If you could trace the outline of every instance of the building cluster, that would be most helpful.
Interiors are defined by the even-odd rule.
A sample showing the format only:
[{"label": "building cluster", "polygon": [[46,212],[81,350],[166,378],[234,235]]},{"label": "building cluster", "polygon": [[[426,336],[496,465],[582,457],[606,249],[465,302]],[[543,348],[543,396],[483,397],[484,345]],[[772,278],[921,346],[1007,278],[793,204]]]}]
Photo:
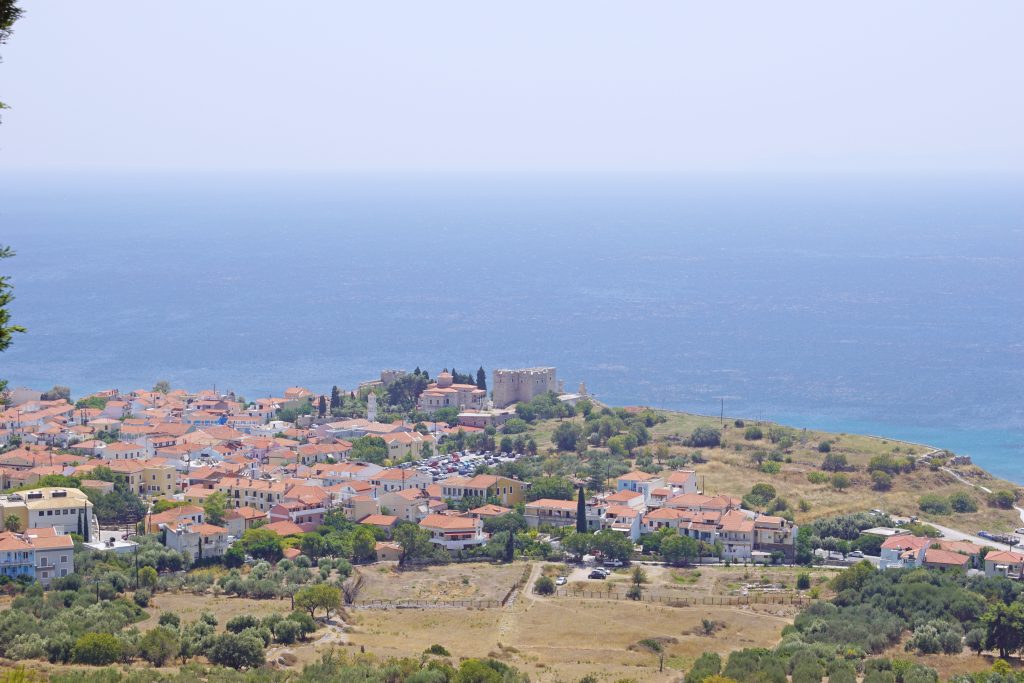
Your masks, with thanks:
[{"label": "building cluster", "polygon": [[[462,514],[448,509],[449,502],[467,499],[500,502],[504,512],[525,499],[526,482],[494,475],[463,477],[456,474],[436,484],[431,474],[409,467],[388,467],[352,459],[353,442],[366,435],[381,438],[391,462],[434,457],[441,442],[459,430],[474,431],[483,428],[430,425],[425,431],[408,422],[378,423],[374,404],[366,418],[312,421],[304,426],[275,420],[279,410],[314,400],[314,393],[295,386],[278,395],[246,403],[212,392],[99,392],[93,408],[79,408],[65,400],[48,400],[22,392],[0,415],[0,447],[15,438],[20,445],[0,454],[0,489],[14,492],[0,497],[4,517],[17,516],[19,529],[50,529],[69,543],[73,532],[98,549],[122,550],[126,543],[103,541],[88,498],[78,489],[34,488],[50,474],[79,478],[83,486],[109,494],[114,483],[97,479],[96,468],[107,467],[143,499],[174,499],[183,505],[144,519],[148,531],[160,533],[166,545],[196,558],[216,558],[255,524],[285,536],[310,531],[320,526],[329,511],[337,511],[353,521],[365,520],[388,531],[400,520],[421,524],[437,543],[452,551],[485,542],[481,519],[497,513],[498,506]],[[446,400],[482,408],[484,391],[473,386],[453,384],[449,373],[442,373],[420,401]],[[228,511],[222,526],[209,523],[204,513],[204,502],[216,492],[226,496]]]},{"label": "building cluster", "polygon": [[[720,543],[723,559],[746,562],[769,562],[777,552],[790,562],[794,559],[797,527],[783,518],[761,514],[741,508],[741,499],[723,495],[709,496],[699,492],[696,472],[681,469],[663,477],[636,470],[618,477],[615,492],[598,495],[585,501],[585,513],[588,531],[607,529],[621,532],[636,542],[642,534],[656,533],[666,528],[710,545]],[[559,527],[575,526],[577,522],[577,502],[542,498],[525,505],[525,518],[531,526],[549,525]]]},{"label": "building cluster", "polygon": [[1013,551],[987,549],[971,541],[929,538],[914,535],[907,530],[884,527],[865,530],[864,534],[882,536],[879,569],[918,568],[974,570],[983,571],[986,576],[1003,576],[1020,581],[1024,572],[1024,554]]},{"label": "building cluster", "polygon": [[[142,498],[176,500],[180,506],[144,518],[146,530],[160,535],[166,545],[197,559],[217,558],[254,525],[285,536],[316,530],[330,511],[381,530],[387,538],[400,521],[420,524],[437,544],[453,552],[485,543],[484,520],[508,513],[522,502],[529,525],[575,526],[577,502],[543,499],[527,503],[529,483],[493,474],[465,475],[450,470],[440,476],[412,467],[387,467],[353,458],[356,440],[366,436],[380,437],[391,462],[434,457],[443,441],[459,430],[481,430],[514,415],[512,405],[549,391],[562,392],[553,367],[494,371],[492,400],[477,386],[457,384],[445,371],[419,396],[420,410],[427,413],[455,405],[469,424],[455,427],[376,421],[376,401],[369,401],[367,418],[310,420],[294,424],[276,419],[280,410],[316,402],[317,396],[306,388],[292,386],[279,395],[245,402],[211,391],[104,391],[87,398],[83,407],[21,391],[0,415],[0,445],[17,438],[18,445],[0,456],[0,510],[12,529],[3,536],[0,572],[47,580],[73,569],[54,548],[67,548],[72,532],[98,550],[122,551],[131,545],[103,537],[88,498],[79,489],[45,486],[48,475],[76,477],[84,487],[108,494],[115,486],[95,472],[106,467]],[[667,528],[710,544],[720,543],[724,558],[740,561],[766,560],[776,553],[793,558],[796,527],[783,519],[742,510],[739,499],[701,494],[693,471],[677,471],[663,477],[636,471],[619,477],[614,491],[604,492],[586,501],[587,528],[615,530],[635,541],[643,534]],[[216,493],[227,500],[225,520],[212,524],[203,506]],[[378,556],[387,557],[397,549],[386,541],[378,546]],[[381,384],[396,380],[402,371],[382,373]]]}]

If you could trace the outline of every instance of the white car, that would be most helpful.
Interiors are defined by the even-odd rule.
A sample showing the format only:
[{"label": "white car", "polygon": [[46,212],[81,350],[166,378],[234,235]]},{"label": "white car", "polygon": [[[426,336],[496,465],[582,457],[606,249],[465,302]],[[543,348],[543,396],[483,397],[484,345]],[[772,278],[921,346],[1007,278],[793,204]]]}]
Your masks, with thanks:
[{"label": "white car", "polygon": [[567,580],[567,577],[563,576],[558,576],[555,582],[557,586],[561,586],[566,584]]},{"label": "white car", "polygon": [[854,550],[847,554],[848,559],[849,558],[862,558],[864,557],[864,553],[862,551],[858,550]]}]

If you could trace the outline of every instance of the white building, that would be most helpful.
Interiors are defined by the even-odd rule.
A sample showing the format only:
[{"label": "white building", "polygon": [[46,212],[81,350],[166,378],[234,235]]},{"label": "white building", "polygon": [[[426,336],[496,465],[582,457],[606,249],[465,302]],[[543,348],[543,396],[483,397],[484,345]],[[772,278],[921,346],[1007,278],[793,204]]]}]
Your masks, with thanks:
[{"label": "white building", "polygon": [[223,556],[228,547],[228,532],[226,528],[206,523],[196,524],[186,522],[175,526],[165,525],[165,546],[180,552],[187,552],[193,561]]},{"label": "white building", "polygon": [[440,545],[450,551],[456,551],[469,547],[481,545],[487,541],[488,536],[483,531],[483,524],[481,519],[477,517],[467,517],[452,515],[430,514],[420,522],[420,526],[431,533],[431,542]]}]

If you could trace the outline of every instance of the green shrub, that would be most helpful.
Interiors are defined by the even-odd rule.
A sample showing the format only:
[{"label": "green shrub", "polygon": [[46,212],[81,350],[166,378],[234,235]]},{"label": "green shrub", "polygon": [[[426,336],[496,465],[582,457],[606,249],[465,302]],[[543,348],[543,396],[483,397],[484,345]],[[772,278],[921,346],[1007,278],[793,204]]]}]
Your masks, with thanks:
[{"label": "green shrub", "polygon": [[255,668],[263,665],[265,661],[263,640],[258,636],[250,632],[239,634],[227,632],[216,637],[207,653],[207,657],[211,663],[235,669]]},{"label": "green shrub", "polygon": [[797,575],[796,582],[796,588],[799,590],[808,590],[811,586],[811,581],[810,576],[807,572],[802,572]]},{"label": "green shrub", "polygon": [[751,426],[746,428],[744,435],[745,440],[752,441],[757,440],[761,440],[764,436],[762,431],[760,427],[755,426]]},{"label": "green shrub", "polygon": [[121,644],[117,637],[111,634],[92,632],[83,635],[77,639],[73,648],[71,658],[74,663],[87,664],[97,666],[106,666],[118,661],[121,655]]},{"label": "green shrub", "polygon": [[181,622],[179,615],[174,612],[162,612],[158,620],[159,626],[164,626],[178,630]]},{"label": "green shrub", "polygon": [[133,597],[135,604],[142,608],[148,607],[152,594],[150,590],[145,588],[141,588],[134,592]]},{"label": "green shrub", "polygon": [[718,447],[721,442],[721,434],[719,430],[709,427],[699,427],[692,431],[690,438],[687,441],[687,445],[694,448],[709,448]]},{"label": "green shrub", "polygon": [[812,471],[807,474],[807,479],[810,483],[815,484],[824,484],[829,482],[829,476],[823,472],[817,471]]},{"label": "green shrub", "polygon": [[939,515],[948,515],[952,512],[949,502],[946,498],[936,494],[924,494],[919,500],[919,507],[921,511]]},{"label": "green shrub", "polygon": [[555,585],[552,579],[547,576],[540,576],[536,581],[534,585],[534,592],[539,595],[552,595],[555,591]]},{"label": "green shrub", "polygon": [[959,626],[954,625],[947,621],[939,620],[932,620],[916,628],[905,646],[907,651],[915,651],[921,654],[958,654],[962,649],[962,631]]},{"label": "green shrub", "polygon": [[252,615],[240,615],[229,619],[224,628],[233,633],[240,633],[246,629],[260,626],[260,620],[256,617]]},{"label": "green shrub", "polygon": [[840,453],[828,453],[823,460],[821,468],[826,471],[837,472],[842,471],[848,468],[848,463],[845,455]]},{"label": "green shrub", "polygon": [[1007,490],[998,490],[988,494],[988,503],[989,505],[1003,509],[1011,509],[1016,501],[1016,498],[1014,492]]},{"label": "green shrub", "polygon": [[281,619],[274,624],[272,630],[275,640],[280,643],[285,644],[291,644],[296,642],[302,634],[302,626],[296,622],[290,619]]},{"label": "green shrub", "polygon": [[792,676],[792,683],[820,683],[824,672],[822,667],[816,662],[801,662],[794,670]]},{"label": "green shrub", "polygon": [[976,500],[966,492],[956,492],[949,497],[949,505],[954,512],[961,513],[968,513],[975,512],[979,509]]},{"label": "green shrub", "polygon": [[721,658],[717,653],[711,652],[705,652],[695,661],[689,672],[685,676],[684,683],[702,683],[707,677],[719,675],[721,669]]},{"label": "green shrub", "polygon": [[428,654],[444,656],[450,656],[450,652],[443,646],[439,644],[433,644],[424,651],[425,654]]},{"label": "green shrub", "polygon": [[160,668],[167,662],[178,656],[180,649],[180,640],[177,631],[163,626],[159,626],[150,630],[143,636],[139,644],[139,652],[143,659]]},{"label": "green shrub", "polygon": [[297,609],[288,615],[287,619],[296,623],[300,626],[300,638],[304,638],[308,635],[315,632],[318,628],[315,621],[308,612]]}]

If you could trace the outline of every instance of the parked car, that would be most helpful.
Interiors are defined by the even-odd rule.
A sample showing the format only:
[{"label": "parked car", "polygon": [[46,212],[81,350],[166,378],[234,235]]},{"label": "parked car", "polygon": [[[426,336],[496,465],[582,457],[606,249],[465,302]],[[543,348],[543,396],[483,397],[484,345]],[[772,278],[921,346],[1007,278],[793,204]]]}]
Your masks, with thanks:
[{"label": "parked car", "polygon": [[607,559],[602,563],[606,566],[620,567],[624,566],[624,561],[617,559]]},{"label": "parked car", "polygon": [[862,558],[864,557],[864,553],[862,551],[858,550],[854,550],[854,551],[849,552],[847,556],[849,558]]},{"label": "parked car", "polygon": [[602,580],[606,579],[607,575],[603,572],[599,571],[595,569],[595,570],[591,571],[587,578],[593,579],[597,579]]},{"label": "parked car", "polygon": [[565,585],[567,581],[567,577],[563,576],[559,576],[556,580],[556,585],[559,586]]}]

